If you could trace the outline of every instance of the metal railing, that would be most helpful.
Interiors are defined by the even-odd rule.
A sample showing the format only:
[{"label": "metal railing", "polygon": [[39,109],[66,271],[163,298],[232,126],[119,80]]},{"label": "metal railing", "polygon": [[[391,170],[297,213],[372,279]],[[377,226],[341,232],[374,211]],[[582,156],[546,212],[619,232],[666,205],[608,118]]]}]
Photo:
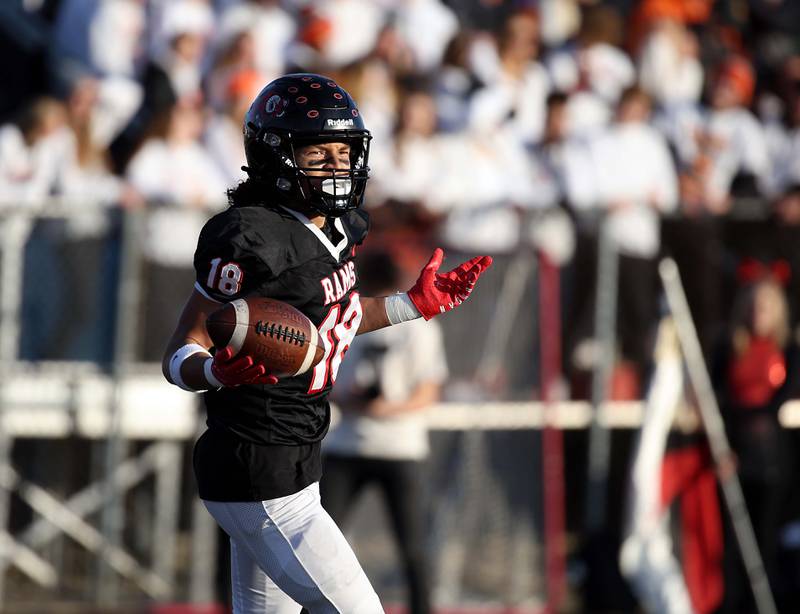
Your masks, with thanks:
[{"label": "metal railing", "polygon": [[[23,210],[6,210],[0,218],[0,413],[0,520],[3,528],[21,523],[8,513],[12,494],[30,508],[30,521],[12,533],[4,528],[0,553],[0,604],[12,591],[2,581],[13,566],[34,584],[60,592],[66,571],[63,556],[47,557],[49,547],[67,538],[88,554],[90,571],[75,598],[107,605],[119,603],[137,592],[157,601],[182,600],[213,601],[205,570],[195,569],[203,581],[192,581],[193,596],[178,588],[175,581],[179,511],[183,503],[184,448],[194,437],[200,424],[196,398],[166,384],[157,366],[140,362],[136,345],[141,334],[142,270],[145,257],[141,249],[147,213],[85,208],[76,214],[56,203],[34,214]],[[27,459],[11,459],[14,441],[49,441],[54,439],[73,442],[72,450],[87,449],[95,460],[90,477],[74,492],[54,493],[65,489],[51,483],[38,484],[26,473],[42,473]],[[195,513],[196,548],[201,551],[212,549],[216,534],[209,519]],[[131,519],[125,503],[132,493],[147,500],[153,517]],[[123,539],[123,531],[138,523],[148,542],[142,552]],[[94,342],[71,355],[64,349],[47,345],[67,338],[79,345],[89,336]],[[87,305],[100,305],[90,318],[75,310]],[[98,319],[114,324],[98,332]],[[70,464],[69,457],[48,461]],[[80,225],[92,216],[98,224]],[[87,283],[69,285],[76,278]],[[28,335],[40,342],[30,344]]]}]

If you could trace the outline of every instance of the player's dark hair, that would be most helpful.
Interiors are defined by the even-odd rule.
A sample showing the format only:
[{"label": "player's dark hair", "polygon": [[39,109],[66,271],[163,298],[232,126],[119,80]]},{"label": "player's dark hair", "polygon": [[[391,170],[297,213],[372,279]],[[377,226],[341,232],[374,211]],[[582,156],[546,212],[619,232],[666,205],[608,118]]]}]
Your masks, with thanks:
[{"label": "player's dark hair", "polygon": [[226,191],[228,203],[231,207],[238,206],[250,206],[274,203],[275,190],[270,183],[254,177],[249,177],[242,181],[232,188]]}]

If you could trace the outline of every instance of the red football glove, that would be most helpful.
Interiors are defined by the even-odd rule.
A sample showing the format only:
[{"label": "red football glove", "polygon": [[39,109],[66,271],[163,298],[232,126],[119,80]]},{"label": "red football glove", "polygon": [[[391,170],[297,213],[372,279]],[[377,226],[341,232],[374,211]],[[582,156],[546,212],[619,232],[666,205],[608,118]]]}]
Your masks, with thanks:
[{"label": "red football glove", "polygon": [[216,352],[213,358],[210,369],[211,374],[218,382],[210,381],[214,385],[220,384],[226,387],[231,387],[246,384],[250,385],[265,384],[273,385],[278,383],[278,378],[271,374],[266,373],[266,369],[263,365],[255,364],[251,356],[243,356],[233,359],[233,351],[230,346]]},{"label": "red football glove", "polygon": [[437,248],[429,261],[422,271],[414,286],[407,292],[408,296],[425,320],[429,320],[433,317],[450,310],[459,305],[469,297],[479,276],[492,264],[492,258],[488,256],[477,256],[462,264],[447,273],[441,274],[437,272],[443,260],[443,249]]}]

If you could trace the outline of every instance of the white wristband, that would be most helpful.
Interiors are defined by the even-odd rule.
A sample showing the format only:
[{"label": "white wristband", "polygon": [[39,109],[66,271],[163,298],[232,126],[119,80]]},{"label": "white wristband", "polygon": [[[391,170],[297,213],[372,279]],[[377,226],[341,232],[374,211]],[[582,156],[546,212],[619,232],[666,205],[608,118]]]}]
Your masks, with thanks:
[{"label": "white wristband", "polygon": [[399,293],[385,297],[385,308],[390,324],[394,325],[421,317],[421,315],[411,300],[406,293]]},{"label": "white wristband", "polygon": [[173,383],[183,389],[192,392],[200,392],[190,387],[183,381],[181,373],[181,368],[184,361],[191,356],[195,354],[202,353],[210,356],[208,350],[201,345],[192,343],[181,347],[171,356],[169,364],[169,372]]},{"label": "white wristband", "polygon": [[204,375],[209,384],[214,388],[218,389],[223,387],[223,385],[213,374],[212,369],[213,361],[213,357],[209,357],[204,364]]}]

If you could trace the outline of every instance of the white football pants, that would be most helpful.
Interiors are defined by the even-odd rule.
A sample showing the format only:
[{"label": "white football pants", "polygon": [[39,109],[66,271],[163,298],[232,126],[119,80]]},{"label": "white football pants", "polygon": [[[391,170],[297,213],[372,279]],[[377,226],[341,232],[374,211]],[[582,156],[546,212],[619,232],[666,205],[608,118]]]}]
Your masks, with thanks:
[{"label": "white football pants", "polygon": [[258,502],[226,502],[204,501],[205,506],[231,539],[232,600],[234,614],[298,614],[304,606],[310,614],[384,614],[380,601],[341,531],[321,505],[318,482],[292,495]]}]

